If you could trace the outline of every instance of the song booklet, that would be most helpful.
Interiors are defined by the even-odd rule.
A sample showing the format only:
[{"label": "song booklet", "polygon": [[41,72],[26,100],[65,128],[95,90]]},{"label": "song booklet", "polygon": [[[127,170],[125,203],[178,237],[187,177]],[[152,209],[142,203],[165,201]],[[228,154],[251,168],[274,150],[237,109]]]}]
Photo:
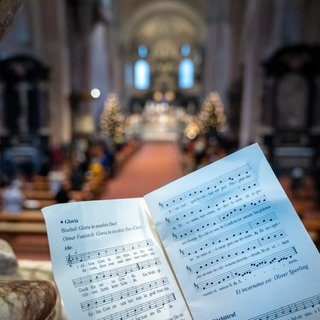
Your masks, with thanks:
[{"label": "song booklet", "polygon": [[43,209],[48,235],[54,277],[64,304],[67,319],[84,319],[115,320],[133,319],[182,320],[224,320],[231,319],[268,320],[272,319],[291,320],[305,319],[320,320],[320,255],[258,145],[253,144],[168,184],[140,198],[88,201],[53,205]]}]

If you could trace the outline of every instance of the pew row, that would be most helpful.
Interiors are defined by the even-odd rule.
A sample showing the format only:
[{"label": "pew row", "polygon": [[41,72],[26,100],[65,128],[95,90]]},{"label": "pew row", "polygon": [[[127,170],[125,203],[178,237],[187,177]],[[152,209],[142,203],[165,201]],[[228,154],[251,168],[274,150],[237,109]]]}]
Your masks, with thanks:
[{"label": "pew row", "polygon": [[18,214],[0,214],[0,238],[8,241],[18,258],[19,259],[46,260],[50,260],[49,247],[46,228],[43,216],[40,210],[25,210]]}]

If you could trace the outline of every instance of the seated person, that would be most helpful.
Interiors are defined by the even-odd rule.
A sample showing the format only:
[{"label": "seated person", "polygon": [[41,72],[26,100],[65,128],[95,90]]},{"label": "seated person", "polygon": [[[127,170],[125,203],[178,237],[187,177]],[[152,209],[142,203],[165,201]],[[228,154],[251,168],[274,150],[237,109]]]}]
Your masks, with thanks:
[{"label": "seated person", "polygon": [[6,213],[18,213],[23,209],[23,205],[25,200],[25,196],[21,190],[21,184],[20,180],[16,179],[12,179],[6,187],[4,188],[2,196],[3,207],[3,211]]},{"label": "seated person", "polygon": [[70,193],[72,186],[71,182],[69,179],[65,179],[61,184],[61,185],[55,196],[55,199],[57,203],[64,203],[68,202],[72,200]]}]

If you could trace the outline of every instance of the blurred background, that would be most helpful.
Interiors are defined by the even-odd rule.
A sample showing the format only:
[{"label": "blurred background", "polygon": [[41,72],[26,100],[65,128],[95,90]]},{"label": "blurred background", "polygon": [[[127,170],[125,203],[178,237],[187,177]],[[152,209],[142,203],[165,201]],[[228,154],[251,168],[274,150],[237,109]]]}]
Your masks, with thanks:
[{"label": "blurred background", "polygon": [[[276,169],[286,172],[294,166],[301,166],[307,171],[314,170],[319,157],[320,104],[319,73],[320,3],[315,0],[189,0],[185,1],[101,0],[27,0],[22,2],[12,25],[0,44],[0,115],[0,129],[1,151],[17,146],[32,146],[30,153],[40,154],[36,162],[43,161],[46,152],[51,152],[53,148],[73,145],[84,149],[89,141],[101,136],[100,118],[109,92],[115,94],[119,100],[123,116],[127,119],[123,139],[148,132],[148,126],[141,128],[142,120],[164,122],[167,131],[180,130],[179,135],[200,111],[206,97],[212,92],[217,92],[225,109],[219,134],[236,148],[255,141],[262,145]],[[193,132],[186,137],[194,139],[197,133]]]},{"label": "blurred background", "polygon": [[[36,208],[58,201],[80,200],[107,198],[106,183],[116,179],[126,160],[147,144],[169,142],[177,147],[173,152],[161,150],[168,158],[178,159],[181,171],[178,175],[185,174],[253,142],[259,143],[302,218],[319,219],[320,159],[320,2],[315,0],[70,0],[19,0],[14,20],[0,43],[0,110],[1,184],[2,190],[18,178],[18,188],[23,189],[24,209]],[[147,153],[142,153],[146,164],[156,160]],[[319,224],[310,226],[310,230],[320,228]],[[66,175],[72,179],[64,184]]]}]

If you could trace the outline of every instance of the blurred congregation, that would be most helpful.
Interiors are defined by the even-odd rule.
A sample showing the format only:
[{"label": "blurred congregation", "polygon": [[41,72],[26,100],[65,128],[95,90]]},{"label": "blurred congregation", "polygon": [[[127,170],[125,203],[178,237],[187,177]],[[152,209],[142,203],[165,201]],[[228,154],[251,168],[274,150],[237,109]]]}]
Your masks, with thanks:
[{"label": "blurred congregation", "polygon": [[[215,161],[246,145],[256,142],[261,146],[281,183],[316,243],[320,240],[320,24],[320,2],[316,0],[97,0],[16,0],[11,2],[11,10],[15,10],[14,19],[0,42],[0,73],[1,211],[2,221],[15,223],[11,227],[1,226],[1,232],[22,252],[32,251],[34,243],[16,238],[21,234],[45,234],[44,228],[36,229],[43,221],[40,212],[41,207],[57,203],[111,198],[111,185],[120,178],[133,159],[149,145],[161,147],[159,152],[171,161],[153,168],[154,173],[140,179],[138,184],[148,184],[149,180],[161,178],[170,167],[180,166],[174,179]],[[133,169],[142,171],[157,158],[156,147]],[[121,187],[112,196],[126,197]],[[137,179],[127,176],[123,178],[123,186],[131,179]],[[17,222],[24,223],[22,230],[17,227]]]}]

